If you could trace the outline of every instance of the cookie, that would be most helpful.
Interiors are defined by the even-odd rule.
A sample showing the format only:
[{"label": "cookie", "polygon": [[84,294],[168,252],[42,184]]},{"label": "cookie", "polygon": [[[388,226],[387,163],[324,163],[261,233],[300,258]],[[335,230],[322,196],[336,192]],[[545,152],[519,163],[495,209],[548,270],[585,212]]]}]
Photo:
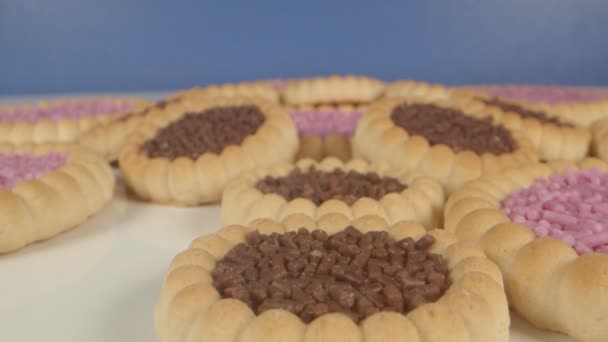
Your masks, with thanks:
[{"label": "cookie", "polygon": [[584,158],[588,155],[591,138],[591,134],[588,128],[578,125],[555,113],[551,113],[546,107],[504,99],[500,97],[485,95],[477,95],[469,91],[454,91],[451,96],[456,96],[463,101],[470,99],[482,102],[490,109],[497,108],[503,112],[503,124],[509,129],[518,130],[525,134],[537,150],[540,158],[545,161],[560,160],[578,161]]},{"label": "cookie", "polygon": [[394,168],[385,163],[369,164],[362,160],[354,160],[344,163],[336,158],[331,157],[319,162],[309,159],[300,160],[296,164],[284,163],[261,169],[244,175],[230,184],[225,190],[222,200],[222,224],[246,224],[257,218],[268,218],[280,220],[291,214],[300,213],[316,218],[328,213],[339,213],[353,219],[373,214],[381,217],[391,224],[401,221],[416,221],[433,228],[441,225],[444,196],[441,186],[435,181],[417,172],[411,172],[403,168]]},{"label": "cookie", "polygon": [[604,160],[604,161],[608,161],[608,118],[597,121],[598,122],[594,123],[591,129],[593,137],[592,148],[593,154],[598,157]]},{"label": "cookie", "polygon": [[246,171],[283,161],[291,161],[295,155],[298,145],[296,128],[285,111],[277,103],[257,98],[234,97],[218,97],[204,98],[171,104],[161,111],[151,114],[145,124],[130,136],[120,152],[119,163],[124,179],[134,194],[145,200],[161,203],[179,205],[194,205],[219,201],[226,182]]},{"label": "cookie", "polygon": [[0,143],[0,254],[14,251],[34,242],[48,239],[82,223],[90,216],[102,209],[113,197],[114,175],[107,163],[100,157],[78,146],[55,144],[24,144],[16,145]]},{"label": "cookie", "polygon": [[86,99],[54,100],[15,106],[8,106],[0,108],[0,142],[19,144],[24,143],[49,143],[58,142],[63,143],[74,142],[84,132],[101,123],[107,122],[124,115],[130,110],[139,108],[148,102],[134,98],[90,98]]},{"label": "cookie", "polygon": [[586,159],[578,163],[566,162],[553,162],[546,164],[532,164],[507,170],[496,175],[486,176],[470,183],[451,195],[445,207],[445,229],[455,234],[459,239],[480,245],[491,260],[497,263],[505,277],[505,287],[512,307],[537,327],[566,333],[578,341],[608,341],[608,293],[605,288],[608,283],[608,183],[608,164],[597,159]]},{"label": "cookie", "polygon": [[468,181],[476,178],[485,173],[492,173],[504,168],[537,160],[537,155],[531,143],[521,132],[508,129],[501,124],[502,114],[496,110],[489,110],[480,102],[426,101],[421,99],[387,98],[373,104],[359,122],[352,142],[354,156],[376,162],[388,162],[411,169],[416,169],[433,178],[437,179],[448,194]]},{"label": "cookie", "polygon": [[419,81],[405,80],[400,80],[387,85],[384,96],[387,97],[392,97],[409,98],[414,99],[418,98],[426,100],[448,100],[451,95],[451,90],[441,85],[428,83]]},{"label": "cookie", "polygon": [[608,116],[608,91],[599,89],[576,87],[546,86],[534,85],[494,85],[490,86],[463,87],[465,89],[472,90],[480,93],[526,104],[530,104],[538,106],[543,110],[550,113],[554,113],[567,121],[584,127],[588,127],[595,121],[601,118]]},{"label": "cookie", "polygon": [[336,157],[344,161],[350,160],[352,156],[350,140],[357,122],[369,103],[381,96],[384,90],[384,83],[378,80],[363,77],[349,76],[342,77],[336,76],[297,80],[293,80],[282,86],[281,92],[284,105],[288,108],[290,115],[296,124],[301,138],[300,149],[298,153],[298,159],[309,158],[319,160],[329,156]]},{"label": "cookie", "polygon": [[152,113],[164,110],[167,105],[186,101],[194,101],[209,97],[223,97],[246,96],[263,98],[274,102],[278,101],[278,93],[269,86],[265,86],[260,84],[226,84],[217,86],[215,85],[203,88],[197,87],[173,93],[169,95],[165,98],[157,102],[130,112],[126,115],[97,126],[83,134],[79,140],[80,144],[106,157],[109,161],[113,161],[117,159],[119,151],[126,141],[129,135],[133,133],[136,129],[145,123],[147,117]]},{"label": "cookie", "polygon": [[427,231],[419,224],[403,222],[389,226],[380,217],[368,216],[352,221],[339,214],[328,214],[316,221],[301,215],[292,215],[279,222],[261,219],[247,226],[235,225],[224,227],[215,234],[201,237],[191,243],[190,248],[176,256],[169,267],[155,310],[156,335],[159,342],[202,341],[208,342],[225,341],[323,341],[348,342],[357,341],[386,342],[401,341],[508,342],[509,313],[499,268],[487,259],[479,248],[458,242],[452,235],[442,230]]}]

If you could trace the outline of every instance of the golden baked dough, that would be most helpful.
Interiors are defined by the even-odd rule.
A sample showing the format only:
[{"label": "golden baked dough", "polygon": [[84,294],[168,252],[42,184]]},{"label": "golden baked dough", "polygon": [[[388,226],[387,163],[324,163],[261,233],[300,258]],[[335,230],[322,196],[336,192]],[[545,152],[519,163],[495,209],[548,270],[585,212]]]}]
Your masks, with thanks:
[{"label": "golden baked dough", "polygon": [[559,117],[583,127],[590,127],[595,121],[608,116],[608,90],[598,90],[590,89],[555,86],[503,85],[491,85],[489,86],[468,86],[453,88],[459,91],[462,90],[479,94],[487,94],[489,90],[493,92],[502,88],[506,89],[522,87],[531,89],[534,88],[542,88],[549,91],[558,92],[564,90],[567,92],[572,90],[577,91],[597,91],[601,96],[595,100],[583,99],[578,101],[574,100],[565,100],[539,101],[512,100],[515,102],[536,107],[548,113],[553,113]]},{"label": "golden baked dough", "polygon": [[[228,181],[246,171],[283,161],[292,161],[298,146],[296,129],[286,112],[276,103],[261,98],[225,97],[196,98],[168,105],[165,109],[150,114],[144,125],[138,127],[136,132],[130,136],[120,152],[119,163],[125,181],[131,190],[142,199],[166,204],[183,205],[194,205],[219,201],[225,185]],[[246,137],[240,146],[232,145],[225,147],[221,153],[204,153],[195,160],[185,157],[179,157],[172,161],[166,158],[151,158],[140,149],[146,141],[156,135],[159,130],[180,119],[188,112],[200,112],[211,108],[243,105],[253,105],[259,108],[265,120],[256,133]]]},{"label": "golden baked dough", "polygon": [[477,118],[492,117],[494,125],[502,123],[502,113],[497,110],[488,110],[483,104],[473,101],[429,101],[421,99],[410,99],[394,97],[381,100],[371,106],[360,121],[352,141],[354,157],[366,159],[375,162],[385,161],[420,171],[427,175],[436,179],[443,185],[446,192],[450,193],[465,183],[478,177],[483,174],[496,172],[507,167],[538,160],[537,154],[530,141],[519,131],[509,130],[519,147],[513,152],[497,155],[486,153],[479,155],[469,150],[454,152],[452,148],[442,144],[430,145],[426,138],[416,135],[410,136],[406,130],[394,124],[390,117],[394,108],[400,104],[411,103],[431,104],[443,107],[460,109],[465,115]]},{"label": "golden baked dough", "polygon": [[405,80],[400,80],[387,85],[384,97],[394,97],[415,99],[419,98],[429,100],[448,100],[451,95],[450,90],[439,84],[433,84],[419,81]]},{"label": "golden baked dough", "polygon": [[608,282],[608,255],[597,253],[578,254],[568,245],[554,238],[537,238],[531,229],[511,221],[500,209],[500,202],[515,190],[531,185],[536,178],[548,178],[551,174],[561,173],[567,168],[575,170],[586,170],[596,167],[608,172],[608,164],[596,159],[589,158],[576,164],[572,162],[554,162],[546,164],[535,163],[507,170],[498,174],[483,177],[468,184],[451,195],[445,207],[445,229],[455,234],[460,240],[480,245],[488,257],[498,264],[505,278],[505,287],[512,307],[531,322],[541,328],[563,332],[582,342],[599,342],[608,340],[608,292],[605,287]]},{"label": "golden baked dough", "polygon": [[296,158],[297,160],[304,159],[311,159],[319,161],[327,157],[335,157],[345,162],[352,159],[352,152],[350,138],[339,134],[331,134],[324,137],[312,135],[300,135],[300,146]]},{"label": "golden baked dough", "polygon": [[605,118],[594,123],[591,129],[593,137],[592,146],[592,150],[595,156],[600,158],[605,161],[608,161],[608,118]]},{"label": "golden baked dough", "polygon": [[328,77],[322,77],[300,80],[296,80],[287,84],[281,91],[281,96],[284,103],[289,105],[324,104],[359,103],[368,103],[378,98],[382,95],[385,86],[384,82],[372,78],[357,76],[332,76]]},{"label": "golden baked dough", "polygon": [[55,152],[64,152],[68,154],[64,165],[35,179],[21,181],[10,188],[0,188],[0,254],[14,251],[34,242],[48,239],[82,223],[90,216],[102,209],[112,199],[115,179],[113,172],[103,158],[79,146],[63,144],[32,144],[28,143],[17,145],[0,143],[0,152],[7,154],[27,154],[37,156]]},{"label": "golden baked dough", "polygon": [[[536,105],[519,101],[506,100],[499,98],[503,103],[511,103],[520,106],[525,109],[544,113],[548,117],[557,119],[561,122],[572,125],[569,126],[543,122],[535,118],[523,117],[518,113],[511,111],[503,111],[502,122],[506,127],[512,130],[518,130],[526,135],[538,152],[540,159],[547,161],[558,160],[565,160],[576,161],[585,158],[588,154],[591,138],[591,134],[588,128],[581,126],[559,114],[549,111],[552,109],[545,106]],[[486,100],[492,100],[491,96],[486,95],[464,90],[453,90],[450,95],[460,101],[475,100],[479,99]],[[502,109],[487,103],[488,110]]]},{"label": "golden baked dough", "polygon": [[[170,266],[155,308],[155,324],[157,341],[165,342],[297,341],[316,342],[320,341],[423,342],[439,341],[464,342],[508,342],[510,318],[501,275],[497,267],[485,257],[480,249],[471,245],[459,242],[450,234],[441,229],[428,231],[419,224],[402,222],[388,226],[382,218],[374,216],[365,216],[353,221],[340,214],[325,214],[316,221],[302,214],[289,215],[280,222],[263,219],[256,220],[247,226],[232,225],[224,227],[215,234],[201,237],[193,241],[189,249],[176,256]],[[288,311],[277,309],[267,311],[257,316],[245,303],[235,299],[223,299],[212,283],[211,273],[216,263],[235,245],[245,241],[247,232],[257,230],[265,234],[294,231],[300,228],[325,230],[330,235],[351,225],[361,232],[385,230],[395,239],[409,237],[418,238],[428,233],[437,239],[430,251],[441,255],[448,261],[451,284],[446,293],[435,302],[422,305],[406,314],[382,311],[367,317],[359,325],[342,313],[330,313],[321,316],[307,324]]]},{"label": "golden baked dough", "polygon": [[225,97],[244,96],[267,99],[267,100],[277,102],[279,97],[278,92],[274,91],[271,87],[260,84],[250,84],[226,84],[218,86],[214,85],[203,88],[197,87],[172,93],[160,102],[130,111],[126,117],[120,117],[97,125],[83,134],[79,140],[80,144],[89,148],[102,155],[111,161],[117,159],[120,148],[123,146],[129,135],[133,133],[137,128],[144,124],[149,114],[162,110],[166,104],[171,103],[198,101],[204,98],[213,97]]},{"label": "golden baked dough", "polygon": [[[103,124],[121,117],[129,112],[121,111],[91,116],[87,116],[77,119],[66,118],[59,120],[44,119],[33,121],[0,122],[0,142],[17,144],[24,143],[67,143],[74,142],[78,139],[80,135],[99,124]],[[138,110],[149,103],[145,100],[137,98],[87,98],[89,99],[61,100],[44,101],[26,106],[28,108],[46,108],[61,105],[67,103],[85,103],[98,100],[110,101],[116,103],[129,102],[134,104],[133,110]],[[0,108],[0,111],[11,111],[19,106],[7,106]]]},{"label": "golden baked dough", "polygon": [[[266,168],[257,169],[238,178],[227,186],[222,198],[222,223],[226,225],[231,224],[246,224],[258,218],[266,218],[281,220],[289,215],[297,213],[304,214],[316,219],[328,213],[339,213],[349,218],[355,219],[372,214],[381,217],[391,224],[401,221],[415,221],[432,228],[441,226],[444,194],[438,182],[418,172],[413,172],[401,167],[392,167],[386,163],[369,164],[359,158],[344,163],[335,157],[329,157],[320,162],[309,159],[300,160],[296,164],[282,163]],[[350,205],[343,201],[335,199],[328,200],[317,206],[310,199],[298,198],[289,201],[277,193],[264,194],[256,188],[257,182],[267,176],[276,177],[285,176],[295,169],[306,172],[311,166],[320,171],[330,172],[337,169],[362,173],[375,172],[381,177],[393,177],[408,187],[400,193],[388,193],[378,200],[367,197],[360,198]]]}]

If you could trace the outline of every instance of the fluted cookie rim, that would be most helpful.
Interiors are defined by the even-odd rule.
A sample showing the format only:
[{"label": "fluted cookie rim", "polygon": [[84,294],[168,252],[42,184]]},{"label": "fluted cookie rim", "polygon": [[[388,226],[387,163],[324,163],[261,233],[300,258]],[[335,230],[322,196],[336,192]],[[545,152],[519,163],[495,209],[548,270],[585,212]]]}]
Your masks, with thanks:
[{"label": "fluted cookie rim", "polygon": [[607,118],[601,119],[597,121],[591,126],[592,138],[592,148],[593,154],[604,161],[608,162],[608,116]]},{"label": "fluted cookie rim", "polygon": [[532,230],[520,224],[513,223],[500,209],[500,202],[517,189],[531,185],[535,179],[561,173],[567,169],[586,170],[598,168],[607,173],[608,164],[596,158],[587,158],[579,162],[551,162],[546,164],[536,163],[509,169],[497,174],[485,176],[464,186],[449,197],[445,207],[445,229],[453,233],[462,241],[467,241],[479,245],[490,259],[497,263],[505,278],[505,288],[511,304],[521,315],[538,327],[563,332],[580,341],[600,341],[608,338],[608,332],[604,329],[608,315],[608,294],[605,290],[608,282],[608,255],[596,253],[577,255],[573,248],[559,240],[546,237],[536,237]]},{"label": "fluted cookie rim", "polygon": [[[361,341],[382,342],[409,340],[422,342],[427,341],[448,340],[456,342],[473,341],[491,341],[504,342],[508,340],[510,318],[501,274],[497,266],[488,259],[479,248],[467,243],[459,242],[449,233],[443,230],[426,230],[421,224],[406,222],[389,225],[380,217],[369,215],[353,221],[342,215],[333,213],[325,215],[317,220],[301,214],[293,214],[279,222],[266,219],[259,219],[246,226],[234,225],[226,226],[214,234],[203,236],[193,241],[187,250],[177,255],[170,264],[160,295],[154,310],[156,334],[159,342],[200,341],[280,341],[301,340],[307,342],[323,340],[341,342]],[[233,246],[244,241],[247,232],[256,231],[265,234],[294,231],[300,228],[324,230],[330,235],[351,225],[361,232],[384,230],[397,239],[408,237],[418,238],[426,234],[432,235],[436,240],[430,251],[441,255],[448,260],[452,284],[445,294],[435,302],[425,304],[403,315],[399,313],[379,312],[356,324],[344,314],[336,313],[325,314],[306,325],[296,315],[283,310],[270,310],[256,317],[246,304],[234,299],[222,299],[212,283],[210,272],[214,266]]]},{"label": "fluted cookie rim", "polygon": [[[547,161],[560,160],[578,161],[584,158],[588,155],[591,138],[591,134],[588,128],[570,120],[570,119],[559,114],[547,107],[522,101],[518,101],[497,97],[502,101],[518,105],[527,109],[539,111],[550,117],[554,117],[567,124],[571,124],[571,127],[552,124],[543,122],[535,118],[526,118],[513,111],[505,111],[498,107],[490,104],[485,104],[488,109],[502,112],[502,121],[505,126],[512,130],[518,130],[524,133],[532,143],[537,150],[540,158]],[[495,97],[489,95],[468,90],[456,89],[451,92],[452,98],[456,101],[468,102],[466,101],[479,101],[475,98],[490,99]]]},{"label": "fluted cookie rim", "polygon": [[311,104],[340,103],[344,102],[369,103],[381,97],[385,88],[385,82],[377,79],[364,76],[348,75],[343,76],[335,75],[324,77],[316,77],[293,81],[280,90],[281,99],[284,105],[290,106]]},{"label": "fluted cookie rim", "polygon": [[[353,220],[368,215],[376,215],[391,223],[407,220],[419,222],[433,229],[442,225],[442,212],[445,199],[443,190],[438,182],[418,172],[401,167],[394,167],[387,163],[370,164],[360,159],[355,159],[345,162],[333,157],[329,157],[319,162],[311,159],[302,159],[295,163],[279,163],[266,168],[257,169],[236,179],[227,186],[222,197],[221,216],[223,224],[247,224],[256,219],[263,218],[281,220],[288,215],[299,213],[315,218],[331,213],[339,213]],[[386,176],[395,178],[408,186],[400,193],[388,193],[379,200],[367,197],[360,198],[351,205],[336,199],[328,200],[318,206],[308,199],[298,198],[289,201],[278,194],[271,193],[265,194],[256,189],[256,183],[267,176],[281,177],[296,169],[306,172],[311,166],[321,171],[332,171],[337,169],[362,173],[375,172],[381,177]]]},{"label": "fluted cookie rim", "polygon": [[392,97],[380,100],[374,103],[363,116],[360,120],[352,140],[353,152],[353,157],[366,159],[373,162],[388,161],[404,166],[410,169],[421,171],[438,180],[448,194],[467,182],[476,178],[485,173],[495,173],[502,169],[538,160],[538,155],[531,142],[519,131],[507,128],[519,146],[514,152],[497,155],[486,153],[480,155],[468,150],[455,153],[451,147],[442,144],[430,145],[426,138],[418,135],[410,136],[405,129],[396,125],[391,119],[391,114],[395,107],[407,103],[431,104],[444,107],[460,109],[465,115],[477,118],[492,117],[494,126],[502,123],[502,112],[495,110],[488,110],[485,105],[477,101],[428,100],[397,97]]},{"label": "fluted cookie rim", "polygon": [[69,119],[63,118],[59,120],[42,119],[33,122],[29,121],[0,122],[0,142],[13,144],[32,143],[44,144],[45,143],[74,143],[83,133],[100,124],[103,124],[126,115],[131,111],[138,108],[142,108],[149,104],[148,100],[136,97],[87,97],[85,98],[60,98],[0,107],[0,111],[7,110],[23,106],[34,107],[46,107],[68,102],[85,102],[102,100],[116,102],[130,102],[134,104],[132,108],[126,111],[121,111],[101,114],[94,116],[88,116],[77,119]]},{"label": "fluted cookie rim", "polygon": [[430,100],[448,100],[451,96],[451,90],[440,84],[424,82],[425,81],[407,80],[399,80],[388,84],[385,91],[384,97],[392,97],[409,98],[414,99],[418,98]]},{"label": "fluted cookie rim", "polygon": [[[298,149],[298,138],[295,126],[283,108],[276,103],[258,98],[236,97],[194,97],[182,102],[171,104],[163,109],[150,114],[147,119],[126,141],[119,153],[119,165],[126,183],[135,195],[141,199],[167,205],[188,206],[215,202],[219,201],[224,187],[227,182],[241,173],[262,166],[269,165],[282,161],[292,161]],[[206,152],[194,160],[184,157],[179,157],[171,161],[165,158],[151,158],[140,148],[144,142],[155,135],[158,130],[183,117],[187,112],[200,111],[215,107],[253,105],[258,107],[265,120],[255,133],[246,137],[240,145],[226,146],[220,154]]]},{"label": "fluted cookie rim", "polygon": [[[554,113],[561,118],[564,118],[571,122],[583,127],[590,127],[595,121],[608,116],[608,90],[602,90],[598,90],[605,93],[604,99],[588,101],[546,103],[548,102],[534,102],[522,100],[509,100],[519,104],[533,106],[548,112]],[[486,94],[483,90],[476,89],[476,86],[453,87],[454,90],[463,90],[480,94]],[[523,85],[511,84],[503,85],[482,85],[482,87],[513,86],[517,87]],[[556,84],[555,86],[546,85],[542,87],[565,88]],[[577,87],[586,90],[588,89],[584,87]],[[567,88],[578,88],[576,87],[564,87]]]},{"label": "fluted cookie rim", "polygon": [[100,210],[112,200],[115,181],[114,173],[104,159],[91,151],[74,144],[62,144],[56,143],[36,144],[28,143],[15,145],[6,143],[0,143],[0,152],[8,153],[42,155],[54,152],[68,153],[65,164],[55,170],[34,179],[21,181],[9,189],[0,189],[0,215],[2,223],[0,227],[0,255],[18,250],[30,244],[51,238],[84,222],[87,218]]}]

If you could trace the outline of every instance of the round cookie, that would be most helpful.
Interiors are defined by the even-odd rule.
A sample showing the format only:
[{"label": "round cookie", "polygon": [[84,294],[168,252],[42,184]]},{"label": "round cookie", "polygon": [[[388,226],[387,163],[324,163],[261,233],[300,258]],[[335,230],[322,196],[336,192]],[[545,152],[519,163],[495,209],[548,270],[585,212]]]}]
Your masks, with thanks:
[{"label": "round cookie", "polygon": [[537,160],[537,155],[531,143],[521,132],[507,129],[501,124],[502,114],[499,110],[489,110],[481,103],[473,101],[431,101],[395,97],[381,100],[372,105],[359,122],[352,142],[354,156],[376,162],[388,162],[411,169],[416,169],[438,180],[444,187],[448,194],[463,184],[484,174],[496,172],[507,167]]},{"label": "round cookie", "polygon": [[505,278],[505,287],[512,307],[536,326],[568,334],[578,341],[600,342],[608,340],[608,293],[605,288],[608,283],[608,196],[608,164],[597,159],[586,159],[576,164],[571,162],[553,162],[546,164],[530,164],[481,178],[468,184],[451,195],[445,207],[445,229],[455,234],[460,240],[479,244],[490,258],[498,264]]},{"label": "round cookie", "polygon": [[500,271],[477,247],[457,242],[453,236],[442,230],[427,231],[420,224],[402,223],[387,226],[380,217],[369,216],[351,222],[340,214],[328,214],[317,221],[295,214],[280,222],[261,219],[248,226],[233,225],[222,228],[217,234],[200,237],[192,242],[189,249],[176,256],[169,267],[155,310],[156,337],[159,342],[279,341],[390,342],[404,341],[421,342],[441,341],[464,342],[507,342],[510,319]]},{"label": "round cookie", "polygon": [[384,95],[386,97],[393,97],[429,100],[448,100],[451,95],[451,91],[440,84],[433,84],[424,82],[408,80],[400,80],[387,85]]},{"label": "round cookie", "polygon": [[157,102],[130,112],[126,115],[96,126],[83,134],[79,140],[80,144],[89,148],[105,157],[110,161],[116,160],[121,147],[124,145],[129,135],[133,133],[136,129],[145,123],[147,117],[151,114],[155,112],[163,111],[167,105],[183,102],[197,101],[204,98],[215,97],[224,97],[245,96],[265,99],[276,102],[278,101],[278,93],[269,86],[258,84],[248,84],[234,84],[214,85],[203,88],[197,87],[173,93],[169,95],[164,99]]},{"label": "round cookie", "polygon": [[538,85],[491,85],[487,86],[461,87],[464,89],[471,90],[479,93],[497,97],[504,99],[537,106],[546,112],[553,113],[569,122],[585,127],[589,127],[592,123],[601,118],[608,116],[608,91],[598,89],[578,87],[544,86]]},{"label": "round cookie", "polygon": [[161,111],[151,114],[145,124],[130,136],[120,152],[119,164],[126,183],[134,193],[142,199],[160,203],[180,205],[194,205],[219,201],[226,182],[246,171],[283,161],[291,161],[296,154],[298,143],[296,129],[286,112],[276,103],[257,98],[235,97],[218,97],[202,98],[169,105]]},{"label": "round cookie", "polygon": [[591,134],[588,128],[570,122],[564,117],[552,112],[547,108],[536,105],[504,99],[500,97],[478,94],[470,91],[454,90],[451,96],[456,97],[461,101],[474,100],[482,102],[491,110],[497,108],[503,112],[503,123],[508,129],[519,130],[528,137],[538,151],[540,159],[545,161],[558,160],[565,160],[576,161],[585,158],[588,154],[591,138]]},{"label": "round cookie", "polygon": [[26,144],[15,145],[0,143],[0,254],[14,251],[32,243],[50,238],[82,223],[90,216],[102,209],[113,197],[114,176],[112,170],[102,158],[78,146],[54,144]]},{"label": "round cookie", "polygon": [[222,224],[247,224],[258,218],[267,218],[280,220],[289,215],[299,213],[314,218],[318,218],[328,213],[340,213],[349,218],[355,219],[373,214],[381,217],[391,224],[401,221],[416,221],[433,228],[441,225],[444,196],[443,191],[438,182],[417,172],[412,172],[403,168],[391,167],[387,163],[369,164],[362,160],[355,159],[345,163],[334,157],[329,157],[320,162],[309,159],[300,160],[295,164],[283,163],[264,168],[245,174],[227,186],[222,198]]},{"label": "round cookie", "polygon": [[320,160],[328,156],[333,156],[345,161],[352,158],[350,140],[357,122],[369,103],[380,97],[384,90],[384,83],[378,80],[364,77],[350,76],[331,76],[289,81],[285,84],[281,84],[281,94],[284,105],[288,107],[290,115],[296,124],[301,138],[298,159],[310,158]]},{"label": "round cookie", "polygon": [[43,101],[39,103],[7,106],[0,108],[0,142],[19,144],[24,143],[51,143],[58,142],[62,143],[73,142],[84,132],[101,123],[107,122],[124,115],[130,110],[140,108],[148,103],[144,100],[133,98],[90,98],[86,99],[78,99]]},{"label": "round cookie", "polygon": [[592,143],[592,151],[594,155],[600,158],[605,161],[608,161],[608,118],[599,120],[592,125],[591,130],[593,138]]}]

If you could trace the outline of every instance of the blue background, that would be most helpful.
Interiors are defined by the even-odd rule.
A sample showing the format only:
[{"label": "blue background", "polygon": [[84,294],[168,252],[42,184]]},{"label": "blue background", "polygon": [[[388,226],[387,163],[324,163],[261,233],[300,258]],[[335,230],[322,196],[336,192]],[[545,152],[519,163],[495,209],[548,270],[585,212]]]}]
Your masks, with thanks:
[{"label": "blue background", "polygon": [[366,74],[388,80],[413,78],[449,84],[501,82],[588,85],[608,85],[608,0],[504,0],[334,1],[312,0],[296,2],[285,1],[103,0],[0,0],[0,94],[148,90],[165,90],[205,84],[279,77],[296,77],[336,73]]}]

